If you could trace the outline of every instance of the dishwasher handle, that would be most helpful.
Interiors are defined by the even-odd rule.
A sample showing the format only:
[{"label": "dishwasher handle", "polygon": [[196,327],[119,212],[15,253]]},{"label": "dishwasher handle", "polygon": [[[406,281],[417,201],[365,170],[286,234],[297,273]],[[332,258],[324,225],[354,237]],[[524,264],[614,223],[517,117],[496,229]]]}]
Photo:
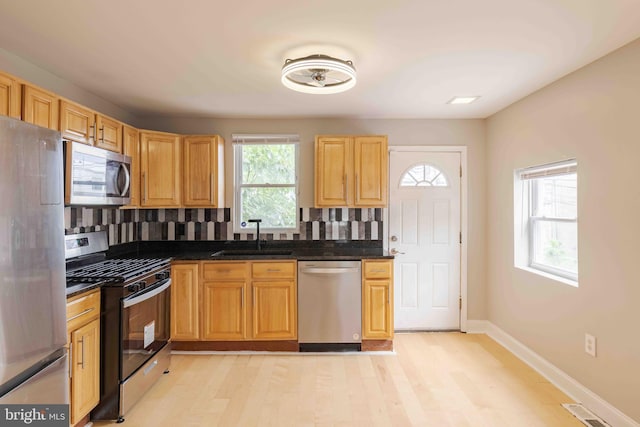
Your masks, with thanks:
[{"label": "dishwasher handle", "polygon": [[354,273],[358,273],[361,269],[354,267],[308,267],[301,270],[302,273],[313,274],[333,274]]}]

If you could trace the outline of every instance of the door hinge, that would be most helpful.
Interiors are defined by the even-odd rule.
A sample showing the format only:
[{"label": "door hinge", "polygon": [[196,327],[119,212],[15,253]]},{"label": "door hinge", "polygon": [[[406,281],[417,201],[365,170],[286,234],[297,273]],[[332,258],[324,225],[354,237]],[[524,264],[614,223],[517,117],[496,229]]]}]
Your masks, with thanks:
[{"label": "door hinge", "polygon": [[459,243],[462,244],[462,235],[460,231],[459,236]]},{"label": "door hinge", "polygon": [[459,172],[459,176],[462,177],[462,166],[460,166]]},{"label": "door hinge", "polygon": [[462,307],[462,298],[460,295],[459,300],[459,308],[461,311]]}]

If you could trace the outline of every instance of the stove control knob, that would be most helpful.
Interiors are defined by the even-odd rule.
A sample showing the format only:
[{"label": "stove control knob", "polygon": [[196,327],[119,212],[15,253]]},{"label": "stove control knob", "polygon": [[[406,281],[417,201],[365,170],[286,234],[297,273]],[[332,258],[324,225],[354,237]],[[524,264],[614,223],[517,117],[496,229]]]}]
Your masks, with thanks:
[{"label": "stove control knob", "polygon": [[131,284],[126,287],[127,291],[133,293],[139,291],[137,283],[132,283],[134,284]]},{"label": "stove control knob", "polygon": [[155,276],[156,280],[163,280],[169,277],[169,273],[165,271],[157,273],[156,274]]}]

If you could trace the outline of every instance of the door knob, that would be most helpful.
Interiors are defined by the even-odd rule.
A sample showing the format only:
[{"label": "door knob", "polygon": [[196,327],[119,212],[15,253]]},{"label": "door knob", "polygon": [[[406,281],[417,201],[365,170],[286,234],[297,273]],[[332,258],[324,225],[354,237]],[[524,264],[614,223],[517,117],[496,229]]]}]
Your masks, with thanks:
[{"label": "door knob", "polygon": [[395,236],[391,236],[390,240],[393,242],[399,241],[398,240],[397,236],[393,235]]},{"label": "door knob", "polygon": [[402,252],[399,251],[395,248],[391,248],[390,250],[390,254],[393,255],[404,254],[406,253]]}]

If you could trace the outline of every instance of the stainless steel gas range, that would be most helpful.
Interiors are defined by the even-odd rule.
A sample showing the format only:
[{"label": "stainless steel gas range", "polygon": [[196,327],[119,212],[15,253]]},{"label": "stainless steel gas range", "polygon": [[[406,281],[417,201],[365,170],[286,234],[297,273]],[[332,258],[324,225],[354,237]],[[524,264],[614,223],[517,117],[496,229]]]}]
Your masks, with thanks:
[{"label": "stainless steel gas range", "polygon": [[170,295],[171,289],[170,260],[165,258],[142,258],[106,259],[104,251],[108,248],[105,231],[65,236],[67,252],[67,286],[79,287],[87,283],[101,283],[101,353],[100,402],[91,414],[91,419],[124,421],[124,417],[129,410],[170,366]]}]

